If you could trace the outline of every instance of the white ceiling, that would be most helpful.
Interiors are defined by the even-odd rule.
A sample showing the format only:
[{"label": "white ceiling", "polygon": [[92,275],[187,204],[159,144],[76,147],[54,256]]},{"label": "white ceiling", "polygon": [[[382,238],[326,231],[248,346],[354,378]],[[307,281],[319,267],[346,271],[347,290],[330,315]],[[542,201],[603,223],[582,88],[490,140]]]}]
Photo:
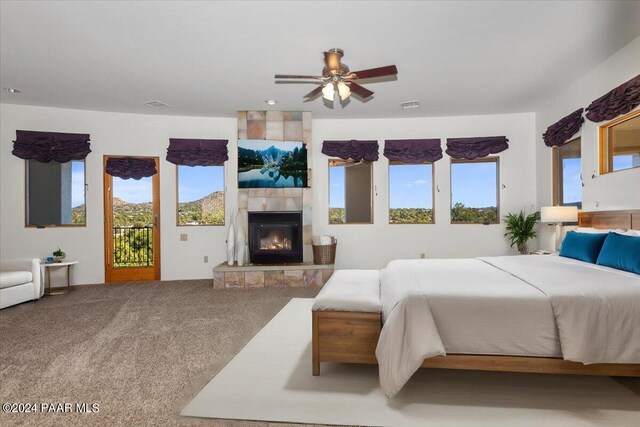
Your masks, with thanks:
[{"label": "white ceiling", "polygon": [[[22,90],[22,94],[1,93],[0,102],[110,111],[205,116],[234,116],[239,109],[311,110],[316,118],[362,118],[467,115],[532,111],[640,34],[640,1],[562,2],[376,2],[370,1],[342,2],[112,2],[2,1],[0,8],[0,84]],[[302,97],[314,87],[310,84],[274,84],[274,73],[318,74],[323,66],[322,51],[335,47],[345,49],[343,61],[353,70],[396,64],[399,70],[397,81],[368,83],[364,85],[376,93],[367,103],[353,98],[344,107],[337,102],[332,109],[319,98],[305,104]],[[157,99],[172,106],[167,110],[153,110],[142,103]],[[419,109],[401,110],[399,102],[418,99],[423,106]],[[269,97],[280,101],[272,108],[263,103]]]}]

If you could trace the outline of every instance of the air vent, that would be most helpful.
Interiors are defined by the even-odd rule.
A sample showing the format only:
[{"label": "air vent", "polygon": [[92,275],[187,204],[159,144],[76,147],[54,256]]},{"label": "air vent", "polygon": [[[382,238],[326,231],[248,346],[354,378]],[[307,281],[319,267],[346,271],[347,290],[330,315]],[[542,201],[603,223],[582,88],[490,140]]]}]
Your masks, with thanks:
[{"label": "air vent", "polygon": [[151,108],[158,109],[163,109],[171,107],[169,105],[164,103],[157,100],[153,100],[155,101],[150,101],[143,104]]},{"label": "air vent", "polygon": [[402,109],[406,109],[419,108],[420,106],[420,104],[418,100],[413,100],[415,101],[409,101],[401,102],[400,104]]}]

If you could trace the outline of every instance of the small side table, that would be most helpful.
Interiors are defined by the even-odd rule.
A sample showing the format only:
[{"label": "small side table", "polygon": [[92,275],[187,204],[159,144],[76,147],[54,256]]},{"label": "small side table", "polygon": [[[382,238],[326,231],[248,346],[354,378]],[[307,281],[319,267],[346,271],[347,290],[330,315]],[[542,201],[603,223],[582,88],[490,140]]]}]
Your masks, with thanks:
[{"label": "small side table", "polygon": [[[44,263],[40,264],[42,265],[46,272],[45,291],[45,295],[55,295],[66,294],[71,290],[70,285],[70,270],[72,266],[78,264],[78,261],[64,261],[62,262]],[[51,284],[50,273],[52,268],[62,268],[66,266],[67,284],[66,288],[62,287],[59,287],[58,290],[52,291]]]}]

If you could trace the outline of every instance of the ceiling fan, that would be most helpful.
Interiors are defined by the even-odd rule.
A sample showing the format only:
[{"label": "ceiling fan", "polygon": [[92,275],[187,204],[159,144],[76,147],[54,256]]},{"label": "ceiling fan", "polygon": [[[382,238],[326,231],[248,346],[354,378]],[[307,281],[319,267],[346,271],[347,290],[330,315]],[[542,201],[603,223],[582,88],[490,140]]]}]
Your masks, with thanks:
[{"label": "ceiling fan", "polygon": [[338,48],[334,48],[324,52],[325,66],[322,71],[322,75],[275,75],[275,79],[295,79],[314,80],[322,82],[316,88],[303,97],[309,99],[316,97],[321,93],[326,100],[333,101],[335,96],[335,92],[338,92],[341,100],[345,100],[353,93],[363,98],[367,98],[375,93],[356,83],[356,80],[362,80],[381,77],[397,75],[397,67],[393,65],[352,72],[347,65],[340,62],[344,54],[343,50]]}]

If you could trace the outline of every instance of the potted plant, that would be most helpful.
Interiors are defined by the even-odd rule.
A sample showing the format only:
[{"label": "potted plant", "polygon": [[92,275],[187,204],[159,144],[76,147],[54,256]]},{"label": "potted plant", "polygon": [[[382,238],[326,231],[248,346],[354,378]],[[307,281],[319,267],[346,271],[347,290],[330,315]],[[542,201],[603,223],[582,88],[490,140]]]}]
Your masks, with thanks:
[{"label": "potted plant", "polygon": [[534,228],[536,224],[540,219],[540,212],[536,211],[528,215],[522,210],[518,214],[509,213],[504,218],[506,229],[505,237],[509,237],[511,247],[517,247],[517,250],[522,254],[527,254],[527,241],[538,236]]},{"label": "potted plant", "polygon": [[52,255],[53,255],[56,262],[61,262],[66,256],[65,252],[63,252],[58,246],[58,249],[53,252]]}]

